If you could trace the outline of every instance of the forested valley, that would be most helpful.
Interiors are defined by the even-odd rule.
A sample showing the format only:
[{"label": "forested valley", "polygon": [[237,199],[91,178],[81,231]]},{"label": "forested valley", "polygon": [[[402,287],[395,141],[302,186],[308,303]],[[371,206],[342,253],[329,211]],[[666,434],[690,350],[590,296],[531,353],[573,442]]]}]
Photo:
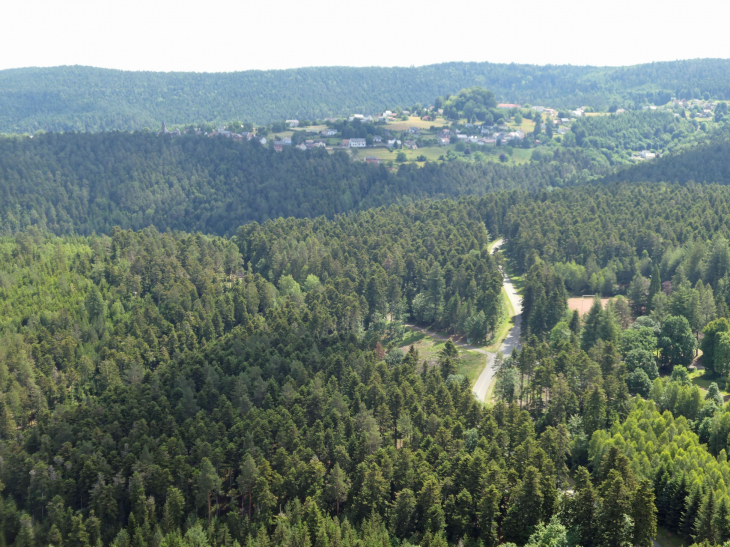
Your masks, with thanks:
[{"label": "forested valley", "polygon": [[[727,460],[730,413],[723,400],[730,350],[727,291],[730,261],[727,238],[728,186],[619,184],[537,191],[511,190],[451,200],[428,200],[315,219],[288,218],[242,224],[228,236],[115,228],[98,235],[55,234],[35,225],[0,238],[0,486],[0,542],[5,545],[224,546],[515,545],[650,546],[658,525],[691,543],[719,545],[730,539],[730,465]],[[513,267],[523,281],[523,346],[506,359],[497,358],[493,405],[476,402],[467,378],[457,373],[455,345],[447,343],[433,366],[402,341],[407,321],[487,341],[504,317],[500,267]],[[597,300],[584,318],[566,308],[566,296],[589,288],[614,299],[604,309]],[[691,381],[691,365],[699,347],[712,384],[705,392]],[[490,254],[489,245],[498,234],[507,239],[505,253]]]},{"label": "forested valley", "polygon": [[[617,547],[650,547],[655,538],[703,546],[730,545],[730,405],[730,195],[724,110],[718,107],[711,127],[669,111],[638,111],[576,120],[560,141],[533,134],[542,143],[524,163],[454,159],[388,167],[358,161],[343,151],[303,150],[187,134],[173,138],[148,132],[50,133],[0,138],[0,547],[398,547]],[[500,341],[512,311],[502,286],[507,273],[522,294],[521,347],[494,359],[495,380],[485,405],[474,396],[472,380],[459,369],[466,350],[459,340],[485,347]],[[410,341],[415,327],[453,339],[428,358]],[[459,120],[481,90],[471,89],[444,102]],[[571,311],[567,298],[596,295],[587,314]],[[664,156],[638,164],[630,155],[650,147]],[[493,95],[471,113],[488,119]]]}]

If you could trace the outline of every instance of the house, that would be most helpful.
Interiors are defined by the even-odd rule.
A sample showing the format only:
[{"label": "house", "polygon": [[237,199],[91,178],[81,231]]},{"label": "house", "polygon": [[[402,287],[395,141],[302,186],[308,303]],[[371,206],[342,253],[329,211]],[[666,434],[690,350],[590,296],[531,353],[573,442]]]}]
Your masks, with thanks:
[{"label": "house", "polygon": [[297,120],[286,120],[286,124],[291,128],[298,127],[299,125],[299,121]]},{"label": "house", "polygon": [[497,109],[498,108],[508,109],[521,108],[521,106],[517,104],[505,103],[501,103],[497,105]]},{"label": "house", "polygon": [[301,143],[295,147],[303,151],[306,150],[307,150],[308,147],[307,144],[303,143]]},{"label": "house", "polygon": [[458,138],[460,142],[465,142],[468,140],[468,136],[465,134],[458,134],[457,137]]},{"label": "house", "polygon": [[349,148],[350,146],[350,139],[343,139],[341,142],[341,147],[345,148]]},{"label": "house", "polygon": [[279,141],[275,141],[273,147],[274,145],[274,150],[277,152],[282,152],[283,150],[283,146]]},{"label": "house", "polygon": [[326,143],[322,141],[316,141],[318,142],[314,142],[313,147],[316,148],[324,148],[326,147]]},{"label": "house", "polygon": [[365,117],[361,120],[365,123],[370,123],[373,121],[373,117],[370,115],[366,115],[368,116],[363,116]]},{"label": "house", "polygon": [[450,139],[447,137],[439,137],[438,141],[440,146],[446,146],[450,144]]},{"label": "house", "polygon": [[480,141],[485,145],[497,146],[496,145],[497,139],[493,137],[485,137]]},{"label": "house", "polygon": [[338,131],[336,129],[332,128],[326,128],[319,133],[324,137],[328,137],[336,135]]},{"label": "house", "polygon": [[233,140],[241,142],[242,141],[243,141],[244,136],[240,134],[233,134],[232,136]]},{"label": "house", "polygon": [[291,146],[292,142],[291,138],[285,137],[281,139],[281,142],[285,145]]},{"label": "house", "polygon": [[248,132],[243,134],[246,138],[246,139],[250,141],[251,139],[255,137],[255,134],[252,132]]},{"label": "house", "polygon": [[418,147],[415,141],[411,140],[407,140],[404,144],[407,148],[415,150],[416,149],[418,149]]},{"label": "house", "polygon": [[364,148],[366,145],[366,139],[362,138],[353,138],[351,139],[350,140],[350,145],[349,143],[350,148]]},{"label": "house", "polygon": [[266,137],[261,137],[259,140],[260,144],[264,145],[268,142],[267,141]]},{"label": "house", "polygon": [[647,160],[656,158],[656,154],[652,152],[645,150],[639,153],[641,158]]},{"label": "house", "polygon": [[545,107],[541,106],[532,106],[531,109],[537,112],[541,113],[545,111],[546,110]]},{"label": "house", "polygon": [[474,135],[473,136],[469,136],[468,140],[472,143],[476,143],[479,139],[478,136]]},{"label": "house", "polygon": [[373,138],[373,142],[376,143],[381,143],[382,141],[382,137],[379,135],[374,135]]},{"label": "house", "polygon": [[419,135],[420,133],[420,129],[417,127],[410,127],[408,130],[409,133],[415,135]]},{"label": "house", "polygon": [[368,163],[380,164],[381,162],[382,161],[378,158],[373,156],[366,156],[364,160]]},{"label": "house", "polygon": [[581,110],[575,110],[571,112],[571,115],[574,117],[582,117],[583,115],[583,111]]},{"label": "house", "polygon": [[616,114],[618,114],[625,113],[625,109],[621,108],[616,110]]}]

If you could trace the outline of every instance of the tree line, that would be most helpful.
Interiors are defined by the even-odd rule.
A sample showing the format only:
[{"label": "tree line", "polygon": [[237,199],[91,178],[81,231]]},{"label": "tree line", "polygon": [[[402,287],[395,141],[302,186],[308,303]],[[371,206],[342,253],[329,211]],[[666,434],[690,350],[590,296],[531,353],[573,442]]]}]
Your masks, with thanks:
[{"label": "tree line", "polygon": [[270,123],[292,118],[310,120],[356,113],[374,114],[388,108],[428,105],[435,95],[447,96],[456,89],[467,88],[487,82],[500,101],[522,104],[528,103],[559,107],[589,106],[606,110],[610,105],[664,104],[673,96],[684,98],[730,98],[727,61],[718,59],[691,60],[618,67],[543,66],[483,63],[447,63],[418,67],[323,67],[268,71],[251,71],[220,74],[133,72],[85,67],[24,68],[0,71],[0,132],[76,131],[138,130],[158,127],[162,121],[172,124],[226,123],[233,119],[257,123]]}]

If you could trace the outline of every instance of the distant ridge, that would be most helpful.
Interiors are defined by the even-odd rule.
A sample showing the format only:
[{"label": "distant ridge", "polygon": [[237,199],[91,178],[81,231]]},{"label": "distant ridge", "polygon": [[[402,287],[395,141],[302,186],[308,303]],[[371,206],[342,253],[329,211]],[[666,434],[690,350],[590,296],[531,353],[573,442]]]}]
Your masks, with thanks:
[{"label": "distant ridge", "polygon": [[638,65],[628,67],[546,66],[481,63],[450,63],[408,68],[397,67],[381,68],[323,67],[226,73],[133,72],[77,66],[0,70],[0,132],[132,130],[157,127],[163,119],[170,125],[206,122],[221,122],[235,119],[264,123],[290,118],[311,119],[361,112],[374,113],[386,107],[411,106],[416,103],[428,104],[437,96],[456,92],[462,88],[477,85],[490,88],[500,101],[549,105],[559,107],[583,105],[601,108],[614,103],[624,105],[664,91],[658,96],[677,95],[700,96],[705,93],[717,98],[730,97],[730,60],[701,59]]}]

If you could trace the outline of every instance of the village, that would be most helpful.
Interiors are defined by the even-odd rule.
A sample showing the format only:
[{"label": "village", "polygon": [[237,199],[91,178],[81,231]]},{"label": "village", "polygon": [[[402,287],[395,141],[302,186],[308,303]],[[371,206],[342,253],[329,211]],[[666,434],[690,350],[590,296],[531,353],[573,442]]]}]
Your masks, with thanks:
[{"label": "village", "polygon": [[[301,150],[323,149],[329,152],[346,151],[355,158],[373,164],[385,164],[391,168],[397,163],[413,163],[422,164],[428,161],[448,161],[459,157],[482,161],[511,161],[517,163],[530,161],[534,147],[542,144],[539,138],[526,142],[525,136],[541,134],[559,143],[577,120],[593,116],[621,115],[628,111],[622,108],[612,108],[605,112],[596,112],[591,108],[559,109],[536,105],[505,103],[498,103],[495,110],[499,115],[491,122],[447,119],[443,110],[432,106],[412,112],[406,109],[386,110],[376,115],[354,114],[346,118],[329,118],[313,122],[290,119],[270,126],[240,130],[244,126],[222,126],[210,131],[194,128],[193,133],[211,138],[220,137],[241,141],[255,140],[279,153],[289,147]],[[648,104],[642,105],[641,110],[657,111],[666,110],[689,110],[693,119],[712,119],[716,103],[708,100],[673,99],[666,104],[659,106]],[[662,154],[649,150],[637,150],[630,155],[633,161],[651,160]],[[182,135],[180,129],[168,130],[163,122],[160,133],[172,136]],[[536,123],[542,124],[536,134]]]}]

